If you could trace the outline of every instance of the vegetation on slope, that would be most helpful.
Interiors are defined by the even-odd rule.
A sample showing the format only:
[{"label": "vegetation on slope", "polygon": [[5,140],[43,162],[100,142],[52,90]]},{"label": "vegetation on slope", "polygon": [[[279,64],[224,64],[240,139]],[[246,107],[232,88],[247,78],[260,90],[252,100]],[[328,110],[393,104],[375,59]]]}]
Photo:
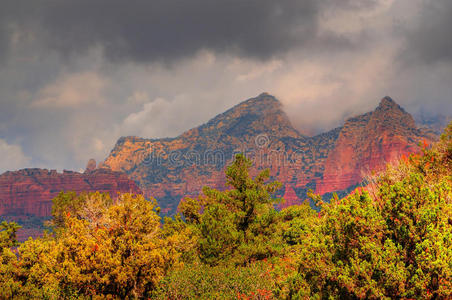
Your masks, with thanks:
[{"label": "vegetation on slope", "polygon": [[249,177],[250,161],[240,154],[226,172],[227,182],[231,189],[226,191],[204,188],[204,194],[197,199],[187,199],[180,204],[178,217],[161,220],[155,201],[147,201],[141,196],[124,194],[114,201],[107,195],[96,193],[77,195],[72,193],[62,194],[54,199],[53,218],[53,233],[18,245],[15,236],[17,225],[5,222],[0,225],[0,298],[39,298],[56,299],[79,298],[153,298],[157,299],[216,298],[230,299],[313,298],[378,299],[383,298],[448,299],[452,294],[452,124],[450,124],[438,144],[424,148],[423,154],[403,158],[396,166],[391,166],[367,186],[342,199],[336,196],[328,203],[321,203],[321,212],[314,211],[306,204],[277,211],[274,205],[281,200],[271,197],[280,184],[268,182],[268,170],[253,178]]}]

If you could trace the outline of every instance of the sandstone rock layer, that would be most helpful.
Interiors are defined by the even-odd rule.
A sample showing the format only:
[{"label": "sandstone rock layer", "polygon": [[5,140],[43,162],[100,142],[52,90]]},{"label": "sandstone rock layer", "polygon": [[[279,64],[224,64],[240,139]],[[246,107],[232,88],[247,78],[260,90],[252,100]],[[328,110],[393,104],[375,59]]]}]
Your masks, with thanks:
[{"label": "sandstone rock layer", "polygon": [[51,215],[51,211],[52,199],[62,191],[88,192],[95,191],[110,193],[112,197],[116,196],[118,192],[124,192],[141,193],[141,191],[134,181],[128,179],[126,174],[105,169],[99,169],[88,171],[82,173],[67,171],[60,173],[54,170],[51,171],[43,169],[24,169],[13,172],[7,172],[0,175],[0,216],[25,216],[48,217]]},{"label": "sandstone rock layer", "polygon": [[343,126],[313,137],[304,136],[294,129],[283,110],[281,103],[274,97],[265,93],[243,102],[198,127],[192,129],[175,138],[157,139],[148,139],[136,137],[121,137],[102,165],[113,170],[125,172],[136,182],[148,197],[155,197],[165,211],[174,211],[182,197],[198,195],[204,185],[221,189],[225,188],[224,169],[231,161],[235,153],[242,152],[254,161],[255,171],[269,167],[272,179],[284,183],[278,196],[287,198],[283,206],[298,204],[305,200],[307,191],[311,189],[321,194],[344,190],[361,182],[368,171],[383,169],[386,163],[392,161],[401,155],[419,151],[418,142],[423,139],[430,141],[436,138],[433,134],[418,129],[412,117],[389,97],[383,98],[376,110],[347,120]]},{"label": "sandstone rock layer", "polygon": [[356,117],[348,119],[344,125],[334,148],[330,153],[325,163],[325,170],[322,179],[317,186],[316,192],[320,194],[342,190],[359,183],[372,172],[377,172],[383,170],[387,163],[393,162],[402,156],[419,151],[419,143],[424,139],[431,141],[435,137],[418,129],[412,116],[404,110],[389,97],[383,98],[375,111]]}]

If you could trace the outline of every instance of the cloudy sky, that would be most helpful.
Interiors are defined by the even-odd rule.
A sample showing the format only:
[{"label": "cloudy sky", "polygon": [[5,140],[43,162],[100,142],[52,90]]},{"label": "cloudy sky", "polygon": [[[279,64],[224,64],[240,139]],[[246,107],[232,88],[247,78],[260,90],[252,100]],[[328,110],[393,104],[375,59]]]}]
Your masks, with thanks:
[{"label": "cloudy sky", "polygon": [[304,134],[314,134],[340,125],[346,117],[372,110],[383,96],[388,95],[412,113],[422,112],[427,115],[452,114],[452,0],[153,0],[149,1],[99,0],[0,0],[0,172],[26,167],[42,167],[56,169],[83,169],[88,159],[104,160],[119,136],[132,135],[152,138],[174,136],[202,123],[231,106],[265,91],[279,97],[293,123]]}]

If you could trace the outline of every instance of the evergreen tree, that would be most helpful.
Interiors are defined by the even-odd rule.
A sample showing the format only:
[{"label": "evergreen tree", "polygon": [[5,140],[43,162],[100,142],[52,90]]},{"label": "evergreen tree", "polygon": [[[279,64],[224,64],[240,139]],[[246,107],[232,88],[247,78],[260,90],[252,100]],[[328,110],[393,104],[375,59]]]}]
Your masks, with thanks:
[{"label": "evergreen tree", "polygon": [[197,199],[187,199],[180,204],[179,209],[189,224],[193,224],[199,233],[198,249],[201,260],[206,263],[213,265],[223,262],[245,263],[255,259],[261,259],[272,255],[273,251],[270,246],[264,243],[272,237],[261,235],[263,226],[275,219],[276,212],[273,206],[281,200],[272,197],[280,186],[279,182],[265,183],[269,178],[269,170],[262,171],[253,179],[249,173],[253,163],[242,154],[238,154],[231,166],[227,168],[226,173],[227,183],[230,189],[225,191],[220,191],[206,187],[202,190],[204,194]]}]

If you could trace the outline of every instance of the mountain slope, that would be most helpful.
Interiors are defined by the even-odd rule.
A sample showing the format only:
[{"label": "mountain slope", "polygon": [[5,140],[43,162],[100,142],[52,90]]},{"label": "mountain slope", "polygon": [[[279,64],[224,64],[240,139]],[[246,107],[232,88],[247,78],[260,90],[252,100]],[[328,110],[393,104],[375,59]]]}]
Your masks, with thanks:
[{"label": "mountain slope", "polygon": [[[174,210],[182,196],[196,196],[204,185],[224,189],[224,167],[232,160],[234,153],[243,152],[254,161],[256,169],[271,168],[272,177],[281,181],[286,185],[290,185],[297,190],[321,175],[323,163],[333,145],[338,133],[337,129],[314,138],[303,136],[292,126],[279,101],[272,96],[265,93],[241,103],[212,119],[205,124],[190,130],[175,138],[169,139],[145,139],[134,137],[124,137],[119,140],[103,165],[114,170],[123,171],[129,174],[130,178],[136,181],[148,196],[156,197],[164,208]],[[299,202],[298,196],[286,200]]]},{"label": "mountain slope", "polygon": [[418,151],[417,143],[423,139],[431,140],[436,137],[418,129],[412,117],[388,97],[383,98],[375,111],[356,117],[348,119],[343,126],[313,137],[303,136],[292,126],[279,101],[271,95],[265,93],[241,103],[212,119],[205,124],[187,131],[176,138],[164,139],[147,139],[135,137],[121,137],[105,161],[103,166],[119,171],[124,171],[138,183],[148,197],[155,197],[166,211],[174,211],[182,197],[198,195],[205,184],[223,190],[225,185],[223,169],[232,159],[234,153],[243,152],[253,160],[256,170],[269,167],[272,178],[283,182],[283,187],[279,193],[286,199],[285,205],[300,204],[306,197],[307,189],[313,189],[322,194],[346,189],[362,181],[364,170],[381,169],[385,164],[401,154]]},{"label": "mountain slope", "polygon": [[348,119],[345,123],[334,148],[325,163],[325,171],[323,175],[323,179],[317,187],[316,192],[320,194],[343,190],[362,181],[364,176],[369,175],[371,171],[381,171],[387,163],[393,161],[401,156],[418,151],[418,143],[423,139],[431,140],[433,137],[418,129],[412,116],[397,104],[389,97],[384,97],[375,111],[356,117]]},{"label": "mountain slope", "polygon": [[127,192],[140,193],[140,190],[134,181],[129,180],[125,174],[105,169],[88,170],[84,173],[66,171],[59,173],[54,170],[50,171],[45,169],[25,169],[17,171],[11,172],[6,172],[0,175],[0,216],[23,216],[32,215],[38,217],[49,217],[51,213],[52,199],[58,195],[60,191],[91,192],[97,191],[110,193],[113,198],[117,192]]}]

